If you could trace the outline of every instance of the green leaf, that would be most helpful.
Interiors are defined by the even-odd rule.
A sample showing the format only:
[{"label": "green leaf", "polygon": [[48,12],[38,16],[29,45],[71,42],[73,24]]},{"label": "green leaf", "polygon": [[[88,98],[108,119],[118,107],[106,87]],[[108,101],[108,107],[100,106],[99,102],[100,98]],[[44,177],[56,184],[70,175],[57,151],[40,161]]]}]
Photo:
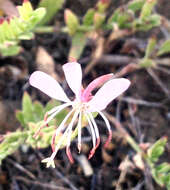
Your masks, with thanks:
[{"label": "green leaf", "polygon": [[28,21],[32,12],[33,12],[32,6],[30,2],[28,1],[26,2],[24,2],[22,6],[18,6],[17,9],[18,7],[19,14],[22,20],[23,19],[24,21]]},{"label": "green leaf", "polygon": [[15,39],[16,35],[14,34],[10,25],[7,21],[4,21],[2,25],[1,24],[2,29],[2,33],[3,32],[5,37],[7,40],[10,39]]},{"label": "green leaf", "polygon": [[140,31],[147,31],[153,28],[154,27],[160,26],[161,22],[161,18],[160,15],[156,14],[154,14],[150,16],[145,18],[146,19],[142,20],[139,18],[140,19],[135,19],[133,23],[133,26],[135,30]]},{"label": "green leaf", "polygon": [[21,48],[19,46],[13,45],[11,46],[1,48],[3,47],[1,45],[0,47],[0,51],[2,56],[6,57],[7,56],[12,56],[16,55],[20,52]]},{"label": "green leaf", "polygon": [[145,60],[145,58],[141,60],[139,64],[139,66],[143,68],[147,68],[155,66],[156,63],[153,61],[155,60],[149,59],[146,58]]},{"label": "green leaf", "polygon": [[143,20],[151,15],[153,9],[157,2],[157,0],[146,0],[145,4],[143,6],[142,11],[141,9],[140,19]]},{"label": "green leaf", "polygon": [[39,4],[39,7],[44,7],[46,10],[46,14],[44,18],[42,20],[39,25],[43,25],[49,22],[50,20],[51,22],[51,20],[62,7],[64,2],[64,0],[41,0]]},{"label": "green leaf", "polygon": [[145,2],[144,0],[135,0],[131,1],[128,5],[128,9],[132,10],[133,12],[137,12],[135,11],[141,10]]},{"label": "green leaf", "polygon": [[162,186],[166,186],[168,189],[170,186],[170,164],[165,162],[166,163],[163,163],[153,168],[152,169],[152,174],[155,180],[158,184]]},{"label": "green leaf", "polygon": [[23,115],[22,111],[17,110],[16,113],[16,117],[19,122],[20,122],[23,127],[25,127],[26,124],[24,120],[24,115]]},{"label": "green leaf", "polygon": [[69,57],[72,57],[77,60],[79,59],[83,51],[86,44],[86,37],[84,33],[80,32],[76,32],[72,38],[72,43],[71,48],[69,53]]},{"label": "green leaf", "polygon": [[156,167],[156,169],[157,173],[165,173],[170,172],[170,164],[166,162],[165,162],[161,164]]},{"label": "green leaf", "polygon": [[167,138],[165,137],[163,138],[162,138],[159,140],[148,149],[147,154],[151,162],[157,162],[160,156],[163,154],[165,146],[167,142]]},{"label": "green leaf", "polygon": [[84,26],[88,26],[93,25],[93,20],[95,12],[95,10],[93,9],[88,9],[88,10],[83,18],[83,24]]},{"label": "green leaf", "polygon": [[45,112],[44,114],[44,108],[42,104],[39,102],[37,101],[33,103],[33,109],[34,117],[34,121],[37,122],[43,119],[44,117]]},{"label": "green leaf", "polygon": [[65,22],[68,28],[69,32],[69,33],[72,37],[76,32],[79,26],[79,22],[78,18],[71,10],[67,9],[66,9],[64,13]]},{"label": "green leaf", "polygon": [[110,18],[109,17],[108,24],[111,25],[112,25],[112,28],[114,24],[117,24],[120,29],[127,28],[131,28],[133,17],[133,16],[132,12],[125,10],[127,11],[123,10],[122,10],[118,8]]},{"label": "green leaf", "polygon": [[34,25],[38,25],[36,24],[40,23],[41,20],[45,17],[46,13],[46,12],[45,8],[39,8],[35,10],[32,14],[29,20],[30,24],[31,26],[32,24],[32,28],[36,26]]},{"label": "green leaf", "polygon": [[110,3],[110,0],[106,0],[102,1],[104,0],[99,0],[96,6],[97,8],[97,12],[100,13],[104,13],[108,7]]},{"label": "green leaf", "polygon": [[157,54],[159,56],[164,55],[162,54],[170,53],[170,40],[166,40],[161,46]]},{"label": "green leaf", "polygon": [[162,180],[158,175],[156,169],[154,169],[156,168],[152,169],[152,176],[158,185],[159,184],[161,186],[165,185],[164,184]]},{"label": "green leaf", "polygon": [[23,40],[28,40],[33,39],[34,35],[32,32],[27,32],[29,33],[21,34],[18,38],[18,39]]},{"label": "green leaf", "polygon": [[117,23],[120,13],[121,15],[121,11],[118,7],[118,9],[116,9],[112,15],[108,20],[108,24],[115,23]]},{"label": "green leaf", "polygon": [[145,56],[144,59],[148,59],[151,55],[154,49],[155,49],[156,43],[156,39],[157,38],[154,37],[150,38],[145,52]]},{"label": "green leaf", "polygon": [[22,104],[22,110],[25,122],[25,123],[29,122],[34,121],[33,116],[32,118],[33,114],[33,108],[32,101],[28,93],[25,92],[23,97]]},{"label": "green leaf", "polygon": [[35,10],[33,10],[31,5],[29,1],[24,1],[23,5],[17,7],[20,15],[18,17],[14,17],[9,19],[4,19],[2,23],[0,25],[0,51],[2,56],[12,56],[17,55],[20,51],[21,48],[18,46],[19,40],[28,40],[32,38],[33,37],[33,33],[31,32],[35,27],[36,24],[43,18],[45,14],[45,10],[44,8],[40,8]]},{"label": "green leaf", "polygon": [[101,27],[103,24],[105,19],[105,15],[97,12],[97,13],[94,14],[94,26],[96,29],[101,28]]},{"label": "green leaf", "polygon": [[4,139],[0,144],[0,165],[2,161],[2,160],[17,150],[21,144],[23,144],[25,140],[27,137],[27,133],[25,133],[21,131],[15,131],[17,132],[12,132],[6,135],[4,135]]}]

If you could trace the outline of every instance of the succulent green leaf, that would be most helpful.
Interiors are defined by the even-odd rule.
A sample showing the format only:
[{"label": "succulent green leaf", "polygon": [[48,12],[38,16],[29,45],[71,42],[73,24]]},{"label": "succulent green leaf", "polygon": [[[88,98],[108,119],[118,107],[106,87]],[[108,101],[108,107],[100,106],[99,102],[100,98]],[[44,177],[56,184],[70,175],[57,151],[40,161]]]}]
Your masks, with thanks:
[{"label": "succulent green leaf", "polygon": [[108,20],[108,24],[115,23],[117,23],[119,16],[121,13],[120,9],[118,9],[120,8],[116,9],[112,15]]},{"label": "succulent green leaf", "polygon": [[99,0],[96,6],[97,7],[97,11],[100,13],[104,13],[108,7],[110,3],[110,0],[101,1],[103,0],[99,1],[101,0]]},{"label": "succulent green leaf", "polygon": [[19,14],[22,20],[27,21],[29,20],[30,16],[33,11],[31,3],[28,1],[26,2],[24,2],[22,6],[18,6],[17,9],[18,7]]},{"label": "succulent green leaf", "polygon": [[14,17],[10,19],[4,19],[4,20],[0,25],[0,51],[2,56],[11,56],[16,55],[20,52],[20,48],[18,45],[19,41],[22,40],[28,40],[34,37],[32,31],[35,27],[37,23],[39,23],[42,18],[44,17],[45,13],[45,9],[43,8],[36,9],[35,11],[33,10],[31,5],[29,1],[25,1],[22,6],[19,6],[17,7],[19,11],[19,17]]},{"label": "succulent green leaf", "polygon": [[83,24],[84,26],[88,26],[93,25],[93,22],[95,11],[94,9],[88,9],[88,10],[83,18]]},{"label": "succulent green leaf", "polygon": [[33,108],[32,101],[28,93],[25,92],[23,97],[22,104],[22,108],[25,122],[27,123],[28,122],[34,121],[33,116],[32,118],[33,114]]},{"label": "succulent green leaf", "polygon": [[39,8],[34,11],[33,12],[31,16],[29,22],[30,20],[30,23],[33,27],[39,23],[45,16],[46,15],[46,11],[45,8]]},{"label": "succulent green leaf", "polygon": [[162,45],[159,50],[157,54],[159,56],[164,55],[162,54],[170,53],[170,40],[166,40]]},{"label": "succulent green leaf", "polygon": [[110,26],[111,24],[113,28],[113,26],[116,22],[117,26],[121,29],[126,28],[131,28],[132,26],[132,24],[133,16],[131,11],[128,11],[122,10],[118,8],[110,18],[109,17],[108,23]]},{"label": "succulent green leaf", "polygon": [[152,168],[152,174],[156,182],[161,186],[166,186],[167,188],[167,190],[170,186],[170,164],[165,162],[161,164]]},{"label": "succulent green leaf", "polygon": [[33,38],[34,36],[35,35],[31,32],[26,32],[28,33],[22,34],[18,37],[18,39],[23,40],[29,40]]},{"label": "succulent green leaf", "polygon": [[145,68],[149,68],[155,66],[156,62],[155,64],[154,60],[150,59],[145,58],[147,59],[142,59],[139,64],[140,67]]},{"label": "succulent green leaf", "polygon": [[94,16],[94,26],[96,29],[101,28],[101,27],[103,24],[105,19],[105,15],[101,13],[95,13]]},{"label": "succulent green leaf", "polygon": [[146,2],[145,2],[141,11],[140,18],[141,19],[143,20],[151,15],[153,9],[157,2],[157,0],[146,0]]},{"label": "succulent green leaf", "polygon": [[0,165],[2,161],[2,160],[8,156],[9,155],[13,153],[18,149],[20,145],[22,145],[27,137],[27,133],[23,133],[22,131],[15,131],[17,132],[13,132],[6,134],[8,135],[4,135],[4,139],[0,144]]},{"label": "succulent green leaf", "polygon": [[4,46],[3,48],[0,44],[0,51],[1,55],[5,57],[8,56],[12,56],[16,55],[20,52],[21,48],[19,46],[15,45],[10,46],[6,47]]},{"label": "succulent green leaf", "polygon": [[33,109],[35,121],[37,121],[37,122],[41,120],[43,119],[41,118],[43,118],[45,113],[44,112],[44,108],[42,104],[39,102],[37,101],[33,103]]},{"label": "succulent green leaf", "polygon": [[64,0],[41,0],[38,7],[42,7],[46,9],[46,14],[41,21],[39,25],[43,25],[49,22],[57,13],[62,7],[63,6]]},{"label": "succulent green leaf", "polygon": [[160,15],[156,14],[154,14],[150,15],[149,17],[147,17],[143,20],[142,21],[139,17],[139,19],[135,19],[133,23],[133,26],[135,30],[140,31],[147,31],[153,28],[154,27],[160,26],[161,22],[161,18]]},{"label": "succulent green leaf", "polygon": [[79,59],[83,51],[86,44],[86,37],[84,33],[80,32],[76,32],[72,38],[72,43],[71,48],[69,53],[69,57],[73,57],[77,60]]},{"label": "succulent green leaf", "polygon": [[156,39],[157,38],[153,37],[151,38],[150,38],[147,46],[144,59],[148,59],[150,57],[152,53],[155,48],[156,44]]},{"label": "succulent green leaf", "polygon": [[134,12],[135,12],[142,9],[143,6],[145,2],[145,0],[132,0],[134,1],[130,1],[130,3],[128,5],[128,9],[133,11]]},{"label": "succulent green leaf", "polygon": [[170,172],[170,164],[166,162],[165,162],[161,164],[156,167],[156,171],[159,173],[165,173]]},{"label": "succulent green leaf", "polygon": [[64,16],[66,25],[67,25],[69,32],[69,33],[72,37],[76,32],[79,26],[79,22],[78,18],[71,10],[67,9],[68,10],[65,10]]},{"label": "succulent green leaf", "polygon": [[23,127],[25,127],[26,124],[24,120],[24,115],[23,115],[22,111],[17,110],[16,113],[16,117],[19,122],[20,122]]},{"label": "succulent green leaf", "polygon": [[152,162],[157,162],[159,158],[163,153],[165,148],[165,146],[167,142],[167,138],[165,137],[163,138],[162,138],[159,140],[149,148],[147,154],[149,158],[151,161]]}]

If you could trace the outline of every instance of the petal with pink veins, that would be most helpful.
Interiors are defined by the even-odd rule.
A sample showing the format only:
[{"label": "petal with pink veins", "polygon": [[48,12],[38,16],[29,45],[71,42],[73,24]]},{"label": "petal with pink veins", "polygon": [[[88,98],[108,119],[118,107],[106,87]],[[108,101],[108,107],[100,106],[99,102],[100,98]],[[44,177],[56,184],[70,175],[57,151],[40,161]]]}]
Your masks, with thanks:
[{"label": "petal with pink veins", "polygon": [[79,96],[81,91],[82,81],[82,72],[80,64],[76,62],[69,62],[71,63],[67,63],[63,65],[63,68],[66,79],[68,84],[71,89],[75,94],[78,99]]},{"label": "petal with pink veins", "polygon": [[30,85],[31,85],[36,88],[40,90],[44,93],[48,95],[48,96],[57,100],[59,100],[65,102],[70,102],[69,98],[67,96],[61,87],[58,82],[49,75],[43,72],[39,71],[35,71],[30,77],[29,81]]},{"label": "petal with pink veins", "polygon": [[109,103],[121,94],[129,87],[130,83],[131,82],[127,79],[123,78],[118,78],[120,79],[113,79],[107,82],[99,89],[95,95],[89,102],[89,111],[93,112],[98,110],[100,111],[106,108]]}]

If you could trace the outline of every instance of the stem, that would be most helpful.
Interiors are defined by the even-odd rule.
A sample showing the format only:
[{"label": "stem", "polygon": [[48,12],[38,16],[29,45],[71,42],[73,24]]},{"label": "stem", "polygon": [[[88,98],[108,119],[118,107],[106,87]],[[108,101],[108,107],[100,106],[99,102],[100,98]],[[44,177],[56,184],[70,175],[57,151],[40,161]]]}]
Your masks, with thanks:
[{"label": "stem", "polygon": [[141,156],[147,163],[152,170],[153,166],[153,165],[148,158],[147,154],[144,152],[136,142],[128,133],[123,127],[120,122],[115,119],[117,118],[115,118],[109,114],[105,113],[105,114],[109,120],[113,123],[117,130],[119,131],[123,138],[125,138],[130,145],[135,151],[141,155]]},{"label": "stem", "polygon": [[37,33],[53,33],[55,31],[55,27],[51,26],[40,26],[36,27],[34,31]]},{"label": "stem", "polygon": [[[59,32],[63,32],[68,33],[69,29],[68,31],[68,27],[64,27],[60,28],[55,26],[37,26],[39,27],[35,28],[34,32],[39,33],[48,33]],[[94,27],[92,26],[86,26],[80,25],[77,30],[77,32],[88,32],[94,29]]]},{"label": "stem", "polygon": [[136,152],[141,154],[143,152],[139,146],[132,137],[128,134],[125,138],[126,138],[127,141]]}]

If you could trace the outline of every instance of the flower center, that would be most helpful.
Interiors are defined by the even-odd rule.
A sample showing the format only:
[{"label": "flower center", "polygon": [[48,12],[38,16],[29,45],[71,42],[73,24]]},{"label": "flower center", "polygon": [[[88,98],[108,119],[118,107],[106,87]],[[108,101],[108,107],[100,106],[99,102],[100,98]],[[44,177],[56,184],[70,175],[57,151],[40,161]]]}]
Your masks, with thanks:
[{"label": "flower center", "polygon": [[76,98],[74,102],[76,103],[73,104],[73,108],[77,110],[80,110],[80,112],[83,112],[87,110],[89,105],[86,103],[88,102],[78,101]]}]

